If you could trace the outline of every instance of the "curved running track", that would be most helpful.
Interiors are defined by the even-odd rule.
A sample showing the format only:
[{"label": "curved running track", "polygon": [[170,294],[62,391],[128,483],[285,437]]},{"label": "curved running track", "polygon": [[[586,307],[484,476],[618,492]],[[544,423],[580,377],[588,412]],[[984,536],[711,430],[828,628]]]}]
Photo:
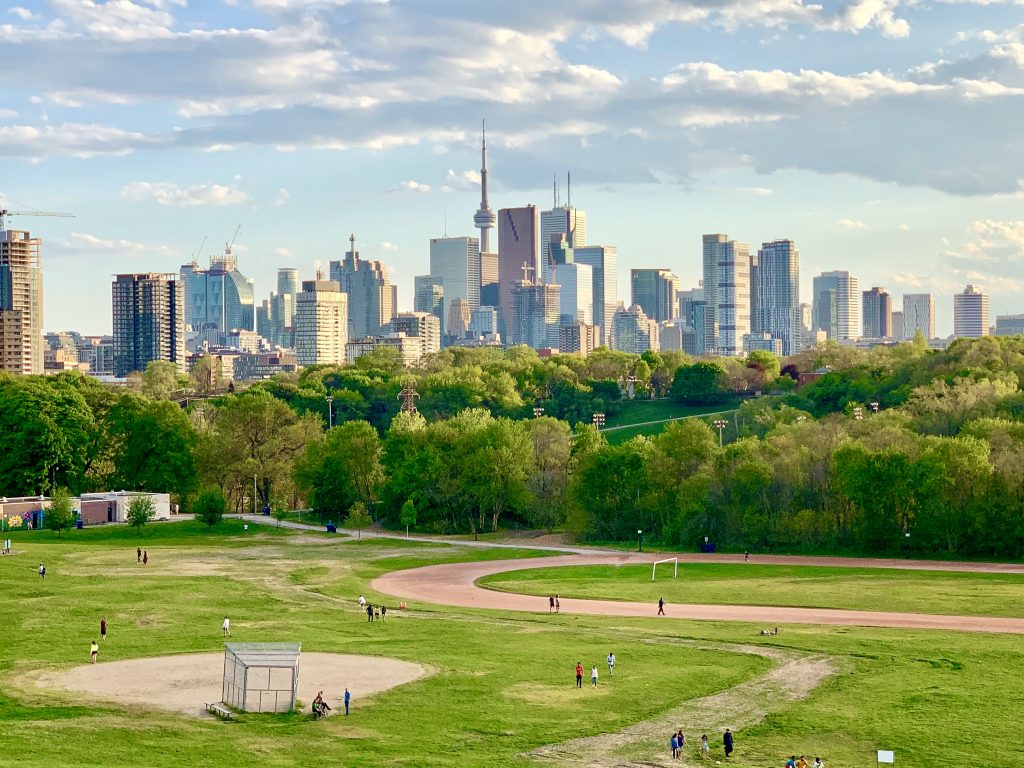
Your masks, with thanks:
[{"label": "curved running track", "polygon": [[[484,589],[474,583],[480,578],[497,573],[535,568],[588,565],[615,565],[653,562],[648,555],[578,555],[437,565],[393,572],[378,577],[370,584],[376,591],[401,598],[451,606],[542,613],[548,612],[547,598]],[[666,618],[698,620],[739,621],[761,624],[766,627],[784,624],[808,624],[946,630],[1024,634],[1024,619],[807,608],[755,606],[666,604]],[[1004,564],[934,563],[891,560],[854,560],[835,558],[809,558],[757,557],[759,563],[871,567],[922,570],[950,570],[984,572],[1024,573],[1024,566]],[[559,598],[562,613],[628,617],[654,617],[657,607],[649,603],[588,599]],[[713,558],[725,562],[742,562],[742,556]],[[708,558],[680,556],[680,560],[707,562]]]}]

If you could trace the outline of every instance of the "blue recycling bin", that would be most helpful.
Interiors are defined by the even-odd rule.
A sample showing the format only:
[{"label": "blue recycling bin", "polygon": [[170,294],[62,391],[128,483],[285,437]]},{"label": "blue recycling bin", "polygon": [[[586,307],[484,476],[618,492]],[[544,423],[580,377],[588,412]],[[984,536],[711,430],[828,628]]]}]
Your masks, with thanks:
[{"label": "blue recycling bin", "polygon": [[83,520],[81,519],[77,519],[75,523],[75,528],[78,529],[83,529],[84,525]]},{"label": "blue recycling bin", "polygon": [[327,523],[326,525],[326,529],[328,533],[336,533],[337,529],[336,525],[333,523]]}]

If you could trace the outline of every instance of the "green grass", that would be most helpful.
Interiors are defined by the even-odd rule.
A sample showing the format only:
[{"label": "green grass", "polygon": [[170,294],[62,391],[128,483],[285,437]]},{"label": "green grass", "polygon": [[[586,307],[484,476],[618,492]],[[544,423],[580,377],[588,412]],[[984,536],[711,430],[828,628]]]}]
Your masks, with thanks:
[{"label": "green grass", "polygon": [[[615,414],[607,418],[606,426],[603,432],[607,440],[613,444],[619,444],[639,435],[653,436],[662,432],[669,422],[664,420],[703,416],[707,414],[731,413],[738,401],[733,401],[713,406],[700,406],[684,405],[669,399],[627,401],[619,405]],[[650,424],[645,422],[662,422]]]},{"label": "green grass", "polygon": [[672,578],[672,563],[659,566],[657,581],[651,582],[652,565],[594,566],[543,568],[497,574],[481,579],[481,585],[505,591],[539,595],[558,594],[569,597],[655,602],[662,596],[670,603],[695,603],[780,606],[890,611],[958,615],[1024,617],[1024,575],[887,569],[743,564],[679,564],[679,578]]},{"label": "green grass", "polygon": [[[135,532],[115,527],[74,532],[61,542],[47,532],[14,536],[19,555],[0,559],[0,620],[5,631],[0,673],[6,684],[0,695],[0,763],[22,766],[275,766],[314,765],[498,767],[536,765],[524,753],[566,739],[615,731],[656,716],[681,702],[732,686],[766,671],[767,660],[726,649],[757,643],[832,656],[840,672],[803,702],[772,701],[775,715],[737,734],[736,766],[779,765],[790,752],[821,753],[830,767],[872,765],[873,749],[892,747],[903,766],[1021,765],[1024,755],[1014,734],[1024,699],[1018,680],[1024,672],[1024,654],[1019,637],[847,628],[785,627],[779,637],[759,638],[750,624],[519,614],[413,605],[384,624],[368,624],[353,601],[360,592],[377,603],[368,582],[379,573],[428,563],[531,556],[537,553],[367,539],[353,543],[334,536],[251,525],[247,535],[232,521],[211,531],[186,523],[145,528],[138,540],[152,555],[148,567],[135,565]],[[358,697],[352,716],[313,723],[307,716],[245,716],[231,724],[135,707],[125,708],[25,687],[32,672],[67,668],[83,662],[102,615],[112,631],[103,648],[104,660],[221,649],[220,618],[231,615],[234,641],[302,641],[304,650],[384,655],[426,664],[435,674],[367,700]],[[603,678],[600,690],[575,691],[571,670],[577,659],[598,665],[610,649],[619,657],[614,681]],[[667,760],[664,739],[624,747],[636,760]],[[725,650],[680,646],[680,639],[725,643]],[[814,579],[791,576],[794,592],[816,590]],[[50,572],[44,582],[33,571],[42,560]],[[827,583],[842,569],[822,569]],[[875,608],[892,608],[888,594]],[[978,589],[999,583],[980,578]]]}]

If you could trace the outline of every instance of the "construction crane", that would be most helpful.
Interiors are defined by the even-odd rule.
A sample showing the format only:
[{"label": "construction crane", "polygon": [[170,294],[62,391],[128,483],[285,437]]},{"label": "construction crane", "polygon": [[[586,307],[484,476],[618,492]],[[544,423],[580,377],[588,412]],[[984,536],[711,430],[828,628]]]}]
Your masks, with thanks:
[{"label": "construction crane", "polygon": [[238,225],[232,238],[230,242],[226,242],[225,247],[225,256],[229,258],[232,254],[232,249],[235,242],[241,229],[241,225]]},{"label": "construction crane", "polygon": [[9,210],[5,208],[0,208],[0,232],[5,231],[7,227],[5,219],[8,217],[15,216],[35,216],[58,217],[75,217],[75,214],[64,212],[56,212],[32,210]]}]

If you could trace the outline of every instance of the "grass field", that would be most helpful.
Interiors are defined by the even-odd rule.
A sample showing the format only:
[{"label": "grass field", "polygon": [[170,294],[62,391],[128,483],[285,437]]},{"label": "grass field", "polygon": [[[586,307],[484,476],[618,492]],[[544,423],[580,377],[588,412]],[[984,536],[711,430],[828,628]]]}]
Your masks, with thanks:
[{"label": "grass field", "polygon": [[[357,543],[332,536],[252,525],[246,535],[233,520],[210,532],[190,522],[147,526],[141,535],[122,527],[73,532],[61,542],[47,532],[13,535],[16,555],[0,559],[0,620],[5,629],[0,671],[6,684],[0,694],[0,763],[21,766],[278,766],[307,765],[414,766],[531,766],[530,751],[584,736],[593,740],[560,748],[543,765],[616,765],[624,758],[667,765],[668,722],[685,725],[691,742],[697,728],[706,728],[721,760],[719,725],[740,722],[734,766],[780,765],[790,752],[821,753],[830,767],[872,765],[872,749],[896,748],[899,766],[1024,765],[1024,753],[1013,733],[1024,699],[1020,685],[1024,656],[1018,637],[788,626],[778,638],[757,638],[756,628],[745,624],[518,614],[412,605],[408,612],[390,611],[388,624],[368,624],[353,601],[360,592],[377,602],[367,585],[373,577],[389,570],[466,559],[506,558],[527,553],[372,539]],[[102,650],[104,660],[221,650],[220,619],[231,615],[235,641],[302,641],[303,649],[388,656],[429,665],[434,674],[366,701],[354,690],[353,715],[314,722],[305,715],[243,716],[230,724],[138,707],[123,707],[32,688],[33,674],[85,663],[100,618],[106,616],[111,633]],[[796,659],[824,655],[836,672],[800,701],[776,694],[760,680],[777,661],[746,652],[748,645]],[[571,670],[577,660],[598,665],[612,649],[619,659],[613,680],[603,675],[599,689],[575,690]],[[727,709],[728,694],[701,699],[736,686],[757,718]],[[136,542],[151,554],[148,567],[135,564]],[[34,573],[40,560],[48,565],[45,581]]]},{"label": "grass field", "polygon": [[657,581],[651,582],[651,565],[597,566],[542,568],[492,575],[481,580],[481,586],[526,594],[655,602],[662,596],[670,603],[693,603],[783,606],[966,615],[1024,617],[1024,575],[886,569],[745,564],[679,564],[679,578],[672,578],[672,563],[659,566]]},{"label": "grass field", "polygon": [[[638,435],[658,435],[669,422],[665,420],[699,416],[707,414],[732,411],[736,406],[738,401],[714,406],[691,406],[678,403],[670,399],[626,401],[618,405],[616,414],[608,417],[604,433],[609,442],[618,444]],[[650,424],[646,422],[662,422]]]}]

